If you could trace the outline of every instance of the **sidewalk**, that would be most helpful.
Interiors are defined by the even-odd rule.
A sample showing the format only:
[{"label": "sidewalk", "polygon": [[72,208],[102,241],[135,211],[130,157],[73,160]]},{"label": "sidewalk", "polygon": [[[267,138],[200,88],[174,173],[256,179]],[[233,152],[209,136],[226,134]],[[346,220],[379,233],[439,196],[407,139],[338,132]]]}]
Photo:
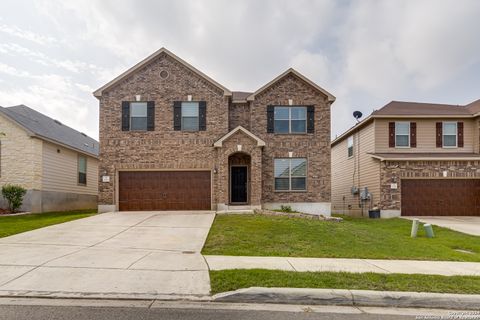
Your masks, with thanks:
[{"label": "sidewalk", "polygon": [[451,276],[457,275],[462,276],[480,276],[480,263],[472,262],[432,261],[406,260],[387,260],[365,259],[345,259],[323,258],[269,257],[229,256],[212,256],[206,255],[205,258],[210,270],[243,269],[263,269],[305,272],[342,272],[363,273],[367,272],[380,273],[426,274],[436,275]]}]

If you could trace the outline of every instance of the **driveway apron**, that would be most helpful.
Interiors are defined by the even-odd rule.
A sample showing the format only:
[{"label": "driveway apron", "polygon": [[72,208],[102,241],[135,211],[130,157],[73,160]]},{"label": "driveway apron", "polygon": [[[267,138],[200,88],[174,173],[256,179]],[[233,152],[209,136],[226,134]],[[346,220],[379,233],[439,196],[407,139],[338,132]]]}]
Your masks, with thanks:
[{"label": "driveway apron", "polygon": [[210,212],[117,212],[103,214],[31,231],[0,239],[0,294],[9,295],[80,297],[143,298],[177,298],[181,296],[202,299],[209,295],[210,288],[207,264],[200,253],[214,218],[214,214]]}]

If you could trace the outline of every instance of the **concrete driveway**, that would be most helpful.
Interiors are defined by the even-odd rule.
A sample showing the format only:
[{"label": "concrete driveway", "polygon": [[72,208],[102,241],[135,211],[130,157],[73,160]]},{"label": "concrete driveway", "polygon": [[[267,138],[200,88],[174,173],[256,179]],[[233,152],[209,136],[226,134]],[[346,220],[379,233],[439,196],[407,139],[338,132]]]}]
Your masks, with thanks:
[{"label": "concrete driveway", "polygon": [[200,253],[214,218],[214,214],[209,212],[192,213],[188,212],[123,212],[119,213],[108,213],[27,232],[0,239],[0,294],[16,295],[82,297],[143,298],[176,298],[183,296],[202,298],[209,294],[210,289],[208,267]]},{"label": "concrete driveway", "polygon": [[412,220],[416,218],[422,222],[447,228],[464,233],[472,235],[480,236],[480,217],[474,216],[420,216],[416,217],[403,217],[407,219]]}]

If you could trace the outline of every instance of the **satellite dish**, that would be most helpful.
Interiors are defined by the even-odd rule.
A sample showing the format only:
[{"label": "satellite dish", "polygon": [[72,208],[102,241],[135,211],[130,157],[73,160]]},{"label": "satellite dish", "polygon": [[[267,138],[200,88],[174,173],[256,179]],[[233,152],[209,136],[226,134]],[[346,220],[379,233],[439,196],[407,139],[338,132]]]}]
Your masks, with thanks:
[{"label": "satellite dish", "polygon": [[359,120],[362,116],[363,114],[359,111],[354,111],[353,114],[354,117],[358,122]]}]

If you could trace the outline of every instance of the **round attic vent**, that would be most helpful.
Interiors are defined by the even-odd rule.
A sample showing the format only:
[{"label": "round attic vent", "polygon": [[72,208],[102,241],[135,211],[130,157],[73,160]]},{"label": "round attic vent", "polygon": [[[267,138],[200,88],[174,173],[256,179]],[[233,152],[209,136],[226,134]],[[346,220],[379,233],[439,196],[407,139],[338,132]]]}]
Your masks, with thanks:
[{"label": "round attic vent", "polygon": [[168,71],[164,70],[163,69],[160,73],[160,77],[163,79],[164,79],[168,78],[169,74]]}]

